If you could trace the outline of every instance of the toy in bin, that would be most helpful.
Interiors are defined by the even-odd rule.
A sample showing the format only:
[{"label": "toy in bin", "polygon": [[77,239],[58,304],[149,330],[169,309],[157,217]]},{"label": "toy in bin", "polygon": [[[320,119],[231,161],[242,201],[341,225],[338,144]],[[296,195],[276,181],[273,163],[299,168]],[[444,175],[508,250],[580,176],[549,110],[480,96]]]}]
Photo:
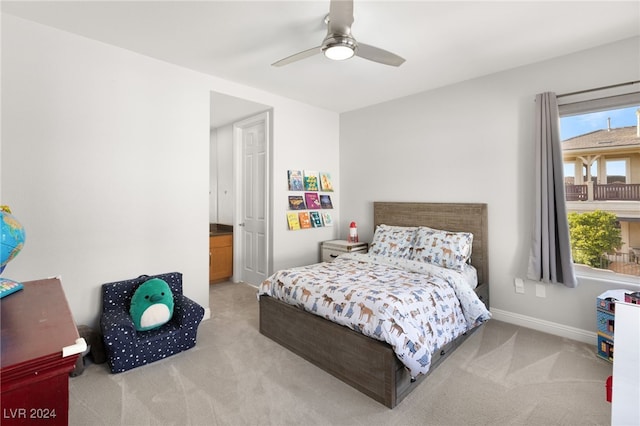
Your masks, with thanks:
[{"label": "toy in bin", "polygon": [[637,304],[635,305],[640,305],[640,292],[634,292],[632,293],[625,293],[625,297],[624,300],[626,303]]},{"label": "toy in bin", "polygon": [[625,294],[626,294],[624,289],[616,289],[614,290],[609,290],[597,296],[597,308],[614,314],[615,312],[615,304],[617,301],[621,301],[625,300]]}]

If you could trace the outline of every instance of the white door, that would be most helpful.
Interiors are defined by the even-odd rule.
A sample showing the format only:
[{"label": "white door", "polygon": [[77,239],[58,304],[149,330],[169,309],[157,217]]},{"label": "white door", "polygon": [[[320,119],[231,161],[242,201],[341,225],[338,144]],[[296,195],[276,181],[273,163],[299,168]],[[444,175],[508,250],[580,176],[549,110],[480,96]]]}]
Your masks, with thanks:
[{"label": "white door", "polygon": [[268,240],[268,193],[269,187],[268,180],[269,113],[266,112],[234,124],[234,142],[238,168],[236,198],[236,222],[234,242],[234,267],[235,281],[242,281],[257,286],[267,278]]}]

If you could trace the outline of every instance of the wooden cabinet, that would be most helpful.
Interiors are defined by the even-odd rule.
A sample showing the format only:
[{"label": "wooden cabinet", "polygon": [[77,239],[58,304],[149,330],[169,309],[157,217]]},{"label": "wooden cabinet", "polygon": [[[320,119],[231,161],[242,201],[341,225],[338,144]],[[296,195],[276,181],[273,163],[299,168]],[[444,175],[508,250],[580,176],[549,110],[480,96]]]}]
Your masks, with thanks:
[{"label": "wooden cabinet", "polygon": [[81,341],[59,279],[53,278],[23,283],[24,289],[0,299],[1,348],[0,399],[0,409],[3,425],[68,425],[68,375],[74,368],[79,352],[84,349],[75,350]]},{"label": "wooden cabinet", "polygon": [[217,282],[225,280],[229,278],[233,275],[233,234],[210,235],[210,282]]}]

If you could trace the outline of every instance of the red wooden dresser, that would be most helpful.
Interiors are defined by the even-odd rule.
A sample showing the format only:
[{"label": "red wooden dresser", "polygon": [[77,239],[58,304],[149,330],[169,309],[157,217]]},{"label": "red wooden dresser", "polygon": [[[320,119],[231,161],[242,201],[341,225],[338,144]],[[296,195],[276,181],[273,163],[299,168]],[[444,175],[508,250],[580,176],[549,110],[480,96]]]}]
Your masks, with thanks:
[{"label": "red wooden dresser", "polygon": [[[5,425],[38,424],[47,425],[68,425],[68,375],[73,369],[79,353],[76,349],[79,336],[60,281],[56,278],[23,282],[24,289],[0,299],[1,353],[0,390],[0,424]],[[75,345],[75,348],[65,350],[65,354],[71,351],[72,355],[63,356],[63,348]]]}]

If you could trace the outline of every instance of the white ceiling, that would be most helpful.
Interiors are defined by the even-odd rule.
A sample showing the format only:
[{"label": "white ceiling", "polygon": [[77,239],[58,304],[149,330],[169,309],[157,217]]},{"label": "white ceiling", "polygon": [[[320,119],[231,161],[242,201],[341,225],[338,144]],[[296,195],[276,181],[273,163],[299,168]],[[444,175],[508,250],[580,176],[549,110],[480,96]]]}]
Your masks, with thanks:
[{"label": "white ceiling", "polygon": [[326,31],[323,20],[329,9],[329,1],[236,1],[138,1],[0,2],[3,12],[58,28],[182,66],[338,112],[348,111],[396,98],[586,49],[640,34],[640,2],[632,1],[405,1],[355,0],[353,34],[358,41],[395,52],[407,61],[399,69],[357,58],[335,63],[319,55],[279,68],[269,65],[281,58],[321,44]]}]

